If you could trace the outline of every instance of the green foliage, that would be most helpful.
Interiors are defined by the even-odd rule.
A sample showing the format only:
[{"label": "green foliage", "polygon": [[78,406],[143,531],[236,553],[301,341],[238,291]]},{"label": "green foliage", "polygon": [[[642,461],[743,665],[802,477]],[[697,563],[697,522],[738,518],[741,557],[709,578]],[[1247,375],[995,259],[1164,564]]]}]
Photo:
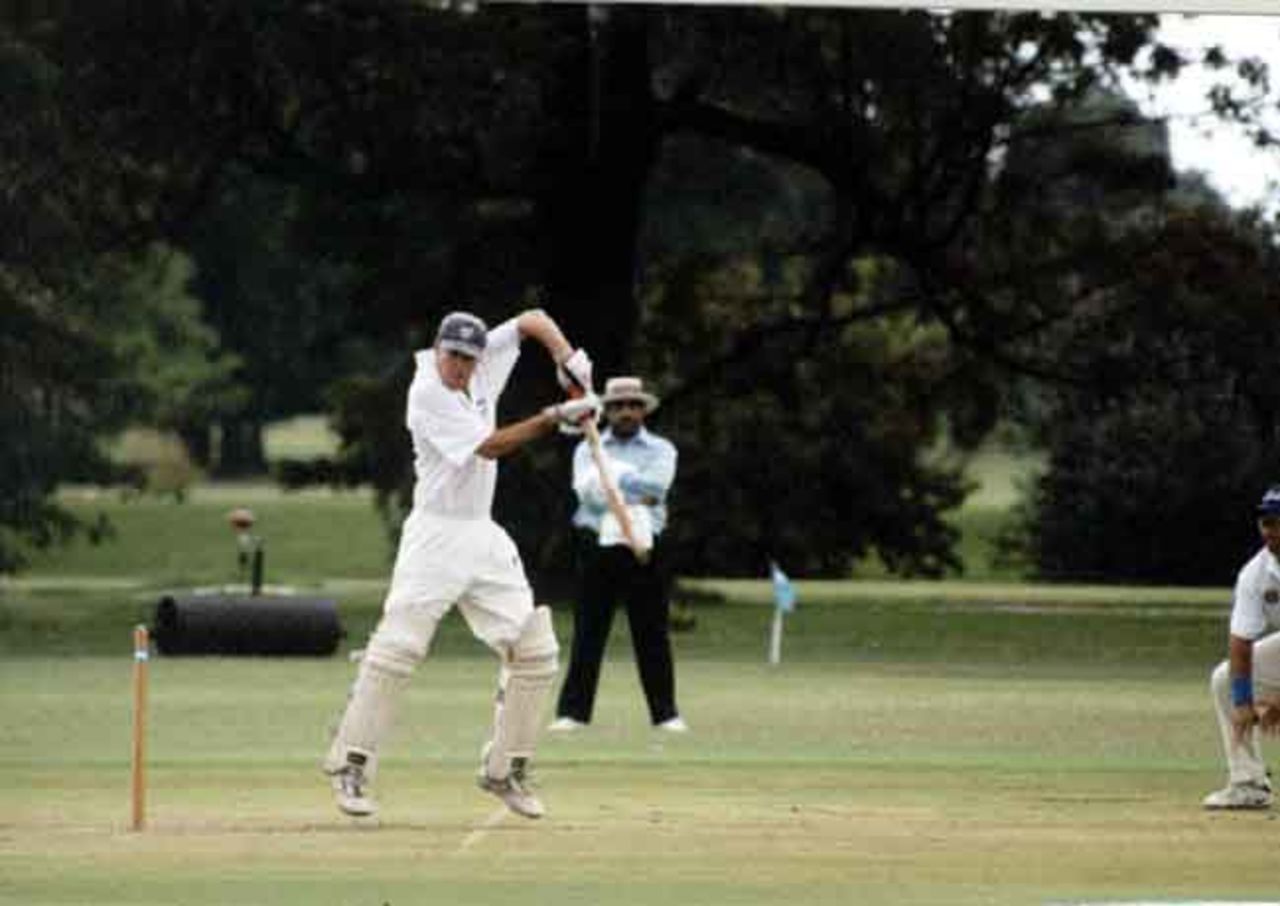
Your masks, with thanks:
[{"label": "green foliage", "polygon": [[351,483],[368,481],[373,487],[378,508],[383,514],[389,536],[397,537],[400,522],[411,506],[412,482],[412,451],[403,423],[405,398],[412,375],[411,368],[412,359],[406,356],[403,365],[395,370],[392,378],[381,380],[370,377],[354,376],[335,383],[330,392],[336,414],[334,426],[342,447],[334,470],[336,475],[349,478]]},{"label": "green foliage", "polygon": [[1147,389],[1111,406],[1083,405],[1063,406],[1058,415],[1064,422],[1055,429],[1047,473],[1037,486],[1029,525],[1037,573],[1045,578],[1072,580],[1205,583],[1227,581],[1258,546],[1250,508],[1275,476],[1275,458],[1260,456],[1248,418],[1219,394]]},{"label": "green foliage", "polygon": [[1250,513],[1261,492],[1280,477],[1280,464],[1275,455],[1280,396],[1269,370],[1280,340],[1280,257],[1272,232],[1246,219],[1224,219],[1207,211],[1176,216],[1153,238],[1131,246],[1131,277],[1109,301],[1071,324],[1056,348],[1062,360],[1093,376],[1087,384],[1058,388],[1042,428],[1050,456],[1024,521],[1031,557],[1041,575],[1052,578],[1207,583],[1226,582],[1258,545]]},{"label": "green foliage", "polygon": [[[6,149],[8,190],[0,204],[0,219],[8,237],[0,263],[0,492],[0,573],[20,567],[29,548],[41,549],[84,528],[90,538],[103,533],[101,522],[78,520],[52,498],[61,481],[111,481],[118,474],[99,450],[100,440],[135,418],[166,419],[176,410],[206,403],[223,367],[212,351],[217,339],[199,326],[197,305],[184,293],[189,272],[180,255],[140,242],[129,231],[135,214],[155,209],[144,196],[159,178],[159,170],[142,171],[122,148],[109,153],[80,131],[88,121],[76,115],[81,98],[63,60],[10,32],[7,23],[0,32],[0,103],[13,130]],[[42,22],[37,32],[47,38],[57,33]]]},{"label": "green foliage", "polygon": [[96,434],[115,425],[110,405],[102,406],[99,380],[110,379],[117,364],[83,303],[83,264],[65,226],[73,215],[56,198],[59,189],[75,181],[60,169],[66,148],[54,102],[58,72],[40,54],[0,32],[0,108],[9,127],[6,143],[6,191],[0,199],[0,225],[6,238],[0,264],[0,572],[8,572],[21,565],[25,545],[45,546],[74,532],[78,522],[49,497],[60,480],[106,476],[110,468],[95,446]]},{"label": "green foliage", "polygon": [[113,313],[110,342],[118,359],[130,368],[116,393],[117,399],[131,398],[128,414],[132,420],[172,429],[209,418],[241,402],[244,394],[231,377],[239,363],[235,357],[219,349],[219,335],[202,321],[200,303],[191,293],[194,268],[188,256],[176,250],[152,245],[135,257],[110,259],[101,292],[119,296],[107,306]]},{"label": "green foliage", "polygon": [[[1097,255],[1101,285],[1124,269],[1090,204],[1039,206],[1037,220],[1022,215],[1031,178],[992,187],[1000,162],[1014,159],[1026,126],[1073,130],[1079,122],[1023,120],[1028,109],[1077,107],[1121,71],[1154,79],[1176,73],[1181,61],[1153,41],[1156,16],[876,10],[539,6],[315,3],[250,5],[158,2],[144,15],[116,4],[44,6],[3,32],[4,101],[15,125],[12,191],[0,204],[22,268],[73,258],[78,268],[109,250],[180,241],[197,263],[195,293],[238,368],[212,354],[177,296],[178,273],[155,275],[157,337],[176,329],[186,350],[144,380],[111,372],[113,410],[157,408],[181,433],[196,460],[229,470],[261,468],[261,428],[267,419],[311,408],[334,381],[345,460],[326,473],[343,481],[372,476],[392,518],[409,482],[404,434],[397,426],[404,365],[442,310],[466,306],[493,320],[510,314],[526,286],[546,286],[548,307],[607,374],[641,366],[669,392],[671,420],[695,480],[728,469],[720,483],[751,542],[733,552],[696,550],[697,558],[754,569],[764,548],[783,548],[819,573],[841,570],[835,549],[802,552],[791,527],[802,514],[854,557],[873,546],[902,570],[935,573],[954,567],[943,514],[962,490],[953,467],[919,461],[944,415],[960,444],[975,445],[1000,413],[1002,367],[1046,370],[1034,338],[1093,297],[1059,290]],[[564,455],[544,446],[507,463],[499,513],[545,566],[564,550]],[[657,353],[650,300],[690,298],[681,274],[729,273],[755,259],[799,275],[771,282],[735,275],[719,280],[731,328],[706,331],[713,344]],[[1085,169],[1113,196],[1160,181],[1160,154],[1112,155],[1076,143],[1031,176],[1050,177],[1069,193]],[[744,415],[698,415],[696,396],[760,410],[760,431],[787,437],[787,455],[773,462]],[[508,401],[517,416],[555,393],[548,371],[525,367]],[[778,306],[762,313],[748,304],[765,283]],[[210,455],[208,420],[221,418],[221,457]],[[141,362],[154,360],[146,332],[128,339]],[[704,440],[723,461],[698,466],[691,455]],[[855,341],[845,326],[893,317]],[[823,489],[804,513],[792,487]],[[863,262],[883,263],[890,281],[859,273]],[[746,466],[769,461],[769,490]],[[661,314],[679,334],[681,311],[668,304]],[[768,498],[796,500],[781,512]]]},{"label": "green foliage", "polygon": [[1038,207],[1041,213],[1056,215],[1041,221],[1047,226],[1070,225],[1105,215],[1122,219],[1143,203],[1158,197],[1171,184],[1171,164],[1167,126],[1143,117],[1136,102],[1116,92],[1096,88],[1067,105],[1035,107],[1019,120],[1001,178],[1002,189],[1023,202],[1024,210]]},{"label": "green foliage", "polygon": [[[669,435],[683,452],[673,497],[671,535],[679,570],[692,575],[759,575],[774,558],[799,575],[843,576],[872,546],[895,573],[936,575],[961,568],[953,550],[957,534],[940,516],[960,504],[967,489],[958,462],[926,461],[921,452],[939,431],[949,382],[956,380],[956,369],[941,331],[920,327],[911,317],[818,319],[799,328],[785,319],[786,301],[763,288],[754,262],[737,260],[717,269],[689,266],[669,282],[670,291],[649,300],[639,356],[652,363],[642,369],[655,384],[679,387],[654,417],[654,429]],[[718,392],[705,395],[681,380],[685,363],[704,357],[708,350],[728,350],[750,329],[758,340],[750,354],[727,355],[721,368],[709,377]],[[875,289],[874,267],[863,276]]]},{"label": "green foliage", "polygon": [[219,404],[234,394],[227,381],[232,361],[216,351],[216,336],[200,322],[197,304],[186,292],[191,269],[183,255],[153,245],[136,254],[112,253],[40,274],[49,284],[19,270],[0,271],[5,317],[0,337],[5,349],[4,441],[0,453],[4,458],[5,503],[0,510],[0,572],[22,565],[21,545],[26,542],[41,548],[85,526],[51,499],[60,482],[110,482],[123,476],[99,450],[101,439],[132,422],[173,425]]},{"label": "green foliage", "polygon": [[[235,360],[233,395],[226,395],[205,411],[192,411],[183,423],[188,433],[207,432],[218,423],[248,422],[258,431],[268,420],[321,408],[324,387],[353,362],[344,361],[341,342],[353,308],[349,299],[361,267],[308,246],[318,229],[306,220],[311,212],[304,210],[303,192],[287,184],[236,171],[224,177],[218,193],[195,223],[190,245],[197,268],[191,290],[201,299],[203,317]],[[220,461],[215,463],[223,472],[234,473],[257,463]],[[234,453],[229,444],[222,452],[228,460]]]},{"label": "green foliage", "polygon": [[129,473],[132,484],[140,491],[165,495],[181,501],[203,476],[199,468],[190,460],[185,448],[175,435],[151,429],[131,428],[122,433],[109,447],[111,459]]},{"label": "green foliage", "polygon": [[73,285],[56,306],[53,292],[0,267],[0,441],[0,572],[9,572],[23,565],[25,547],[44,548],[86,526],[51,498],[59,481],[107,479],[113,474],[109,463],[97,448],[98,435],[119,425],[119,413],[110,397],[104,397],[104,379],[123,370],[95,320],[84,316]]}]

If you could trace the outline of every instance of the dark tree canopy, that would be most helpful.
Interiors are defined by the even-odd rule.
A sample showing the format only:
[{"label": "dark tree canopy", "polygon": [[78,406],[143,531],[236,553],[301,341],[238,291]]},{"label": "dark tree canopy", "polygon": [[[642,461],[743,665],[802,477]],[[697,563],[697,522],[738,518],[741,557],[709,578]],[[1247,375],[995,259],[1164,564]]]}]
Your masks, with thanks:
[{"label": "dark tree canopy", "polygon": [[1264,489],[1279,480],[1280,389],[1270,375],[1280,334],[1280,256],[1274,232],[1245,217],[1231,217],[1203,208],[1170,220],[1157,234],[1124,244],[1130,264],[1129,279],[1114,288],[1115,298],[1082,314],[1053,341],[1062,361],[1090,377],[1079,385],[1059,387],[1042,414],[1041,429],[1050,458],[1047,470],[1034,487],[1026,521],[1029,560],[1040,575],[1054,579],[1225,584],[1258,544],[1251,509]]},{"label": "dark tree canopy", "polygon": [[[1152,80],[1176,74],[1182,60],[1154,42],[1155,16],[1001,11],[941,15],[925,11],[681,6],[481,5],[472,12],[413,3],[246,4],[221,0],[145,4],[44,5],[6,26],[0,63],[16,67],[6,98],[17,122],[11,198],[0,206],[8,269],[42,289],[68,253],[81,260],[162,240],[190,252],[205,316],[237,359],[243,397],[199,418],[256,424],[321,397],[332,401],[345,455],[332,474],[372,479],[388,504],[407,486],[406,449],[397,411],[411,348],[425,344],[442,312],[465,306],[494,321],[537,299],[593,354],[601,375],[642,368],[668,397],[662,417],[685,447],[688,505],[676,523],[688,546],[687,568],[757,573],[769,548],[787,551],[810,571],[838,573],[850,556],[873,548],[903,570],[935,574],[956,565],[942,514],[964,497],[958,472],[921,458],[945,422],[972,444],[994,423],[1010,374],[1062,379],[1053,346],[1040,341],[1126,276],[1112,245],[1115,217],[1144,209],[1145,229],[1159,227],[1170,176],[1158,142],[1129,143],[1132,109],[1103,102],[1118,70]],[[507,464],[499,510],[538,567],[560,558],[566,509],[564,452],[542,447]],[[527,357],[504,416],[518,416],[556,393],[550,370]],[[734,504],[727,535],[714,512],[698,496]],[[774,481],[806,487],[779,506]],[[803,543],[807,523],[823,543]],[[1097,188],[1108,204],[1083,202]]]}]

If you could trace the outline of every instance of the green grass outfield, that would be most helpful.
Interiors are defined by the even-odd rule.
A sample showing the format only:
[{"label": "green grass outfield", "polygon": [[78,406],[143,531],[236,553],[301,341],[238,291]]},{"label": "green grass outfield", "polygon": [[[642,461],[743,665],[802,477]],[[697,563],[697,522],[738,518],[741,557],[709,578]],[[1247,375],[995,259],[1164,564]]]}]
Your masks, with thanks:
[{"label": "green grass outfield", "polygon": [[[625,637],[625,620],[617,620],[594,726],[578,736],[545,739],[537,773],[551,815],[537,824],[508,816],[471,784],[487,718],[495,664],[453,615],[409,691],[380,782],[381,824],[353,822],[334,811],[317,764],[353,673],[345,651],[360,644],[375,619],[388,565],[385,543],[366,494],[287,495],[245,486],[196,489],[187,502],[70,497],[72,506],[107,510],[118,532],[114,547],[76,546],[37,557],[31,571],[0,586],[0,904],[399,906],[447,904],[1023,904],[1135,901],[1276,900],[1275,854],[1280,828],[1269,814],[1209,815],[1197,803],[1223,779],[1206,679],[1223,650],[1229,589],[1036,586],[1005,576],[959,582],[797,582],[799,606],[787,621],[781,666],[764,664],[771,596],[766,581],[686,583],[725,596],[720,604],[692,597],[696,628],[674,635],[681,706],[694,731],[686,737],[657,736],[647,727]],[[130,632],[165,590],[228,580],[234,556],[225,510],[246,503],[255,509],[268,544],[268,579],[335,595],[350,634],[338,656],[318,659],[156,658],[151,662],[149,825],[142,834],[129,832]],[[571,628],[561,607],[557,632],[567,641]]]},{"label": "green grass outfield", "polygon": [[352,668],[341,660],[156,659],[151,671],[149,823],[144,833],[129,832],[130,658],[7,658],[0,662],[0,701],[7,729],[0,739],[0,904],[294,904],[346,906],[426,904],[881,903],[1059,903],[1108,900],[1258,899],[1274,895],[1277,826],[1269,815],[1203,813],[1197,799],[1220,779],[1203,678],[1193,670],[1113,676],[1108,671],[844,662],[782,664],[682,658],[678,680],[685,712],[694,729],[687,737],[658,737],[646,727],[630,665],[618,657],[607,665],[596,724],[580,735],[545,740],[538,778],[551,815],[537,824],[509,816],[472,787],[471,775],[487,715],[492,666],[487,658],[448,654],[428,661],[415,678],[381,776],[382,824],[354,822],[335,813],[317,768],[328,722],[343,699]]}]

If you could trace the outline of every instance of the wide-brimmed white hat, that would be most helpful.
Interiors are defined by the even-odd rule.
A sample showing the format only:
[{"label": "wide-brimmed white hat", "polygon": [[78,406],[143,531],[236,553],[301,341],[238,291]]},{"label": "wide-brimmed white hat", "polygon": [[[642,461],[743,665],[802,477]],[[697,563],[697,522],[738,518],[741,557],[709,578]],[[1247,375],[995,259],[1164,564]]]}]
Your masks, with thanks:
[{"label": "wide-brimmed white hat", "polygon": [[643,379],[633,376],[619,376],[607,380],[602,399],[603,405],[625,401],[639,401],[643,403],[646,414],[650,413],[658,407],[659,399],[644,389]]}]

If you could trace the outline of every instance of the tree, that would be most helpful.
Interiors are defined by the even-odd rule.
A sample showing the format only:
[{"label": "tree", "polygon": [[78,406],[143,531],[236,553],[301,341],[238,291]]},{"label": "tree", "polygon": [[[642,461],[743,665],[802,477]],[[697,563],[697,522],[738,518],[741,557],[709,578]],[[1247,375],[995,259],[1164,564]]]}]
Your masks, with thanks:
[{"label": "tree", "polygon": [[[295,186],[231,171],[223,177],[219,193],[195,221],[188,241],[198,267],[193,288],[203,302],[204,317],[225,348],[236,355],[237,398],[184,423],[182,433],[196,459],[222,476],[265,472],[267,467],[262,434],[267,421],[323,408],[325,387],[351,363],[342,361],[342,343],[352,318],[348,296],[360,272],[360,265],[308,247],[307,201]],[[211,444],[214,425],[220,428],[218,449]]]},{"label": "tree", "polygon": [[[958,570],[954,531],[940,516],[961,502],[967,487],[957,462],[928,461],[920,454],[939,434],[950,389],[965,378],[942,329],[920,325],[912,315],[899,312],[870,319],[872,289],[837,297],[834,317],[800,326],[786,312],[788,296],[766,290],[765,271],[755,261],[735,259],[717,268],[689,265],[665,282],[661,294],[646,301],[639,352],[641,371],[673,390],[654,417],[658,430],[670,435],[684,452],[672,508],[672,548],[678,568],[690,574],[757,575],[772,558],[802,575],[844,577],[855,560],[873,551],[900,574],[937,576]],[[712,381],[721,391],[705,395],[683,380],[690,363],[704,359],[708,350],[725,351]],[[761,355],[741,356],[742,321],[765,326],[752,334]],[[875,279],[879,262],[861,263],[864,286],[880,288],[885,281]],[[753,305],[743,301],[743,286],[757,288]]]},{"label": "tree", "polygon": [[[681,487],[696,494],[690,533],[693,569],[758,571],[771,547],[816,572],[838,574],[872,545],[900,571],[935,575],[957,567],[940,514],[964,498],[958,472],[926,467],[920,454],[948,415],[962,443],[974,444],[993,424],[999,401],[996,365],[1034,371],[1037,363],[1002,348],[1045,314],[1015,302],[1014,289],[1045,262],[1048,246],[1008,269],[980,243],[1020,203],[991,184],[991,157],[1036,128],[1018,121],[1037,87],[1055,87],[1059,106],[1088,95],[1097,74],[1083,65],[1084,43],[1059,22],[1040,33],[1023,17],[799,16],[768,14],[734,20],[735,30],[697,32],[703,43],[686,70],[662,73],[669,88],[658,120],[686,135],[701,133],[728,150],[691,156],[669,138],[655,167],[647,211],[680,225],[680,240],[664,242],[660,225],[645,237],[666,254],[643,271],[659,294],[680,298],[664,312],[672,326],[644,338],[636,353],[669,381],[668,415],[690,447],[704,451],[708,467]],[[887,359],[862,361],[856,339],[902,331],[920,339]],[[1113,62],[1125,61],[1144,23],[1084,22],[1109,35]],[[694,327],[707,307],[695,293],[678,293],[679,280],[704,281],[715,280],[717,332]],[[755,172],[744,181],[767,201],[741,211],[742,192],[722,191],[732,181],[707,172]],[[724,279],[747,260],[767,272],[787,271],[791,280]],[[675,178],[676,205],[659,195],[692,158],[703,165],[691,185]],[[1089,124],[1096,133],[1132,117],[1113,108]],[[1073,160],[1051,176],[1061,185],[1089,162]],[[1111,166],[1147,159],[1144,150],[1109,156]],[[772,305],[755,304],[762,282],[774,282]],[[700,216],[723,230],[689,231],[690,218]],[[809,419],[820,413],[844,431],[815,429]],[[734,198],[733,220],[706,212]],[[1157,165],[1146,193],[1161,190],[1166,171]],[[1046,43],[1019,54],[1012,50],[1035,36]],[[1079,248],[1083,234],[1063,228],[1062,234]],[[864,374],[876,374],[891,385],[882,392]],[[751,415],[735,423],[732,413],[740,406]],[[720,551],[708,551],[706,539],[720,539]],[[720,40],[732,50],[706,52]]]},{"label": "tree", "polygon": [[[295,188],[301,210],[329,212],[306,245],[354,267],[340,278],[351,299],[345,328],[365,341],[364,362],[426,339],[441,310],[463,303],[492,318],[533,285],[609,374],[639,364],[645,300],[678,295],[665,281],[707,256],[698,244],[652,259],[642,231],[662,217],[664,175],[709,148],[727,148],[748,184],[799,205],[800,227],[763,247],[747,229],[705,275],[714,275],[735,260],[772,261],[792,275],[776,310],[750,306],[750,283],[723,288],[736,335],[670,374],[673,408],[686,393],[727,394],[734,374],[756,369],[788,385],[763,335],[792,337],[791,360],[843,362],[846,322],[905,318],[928,335],[945,335],[952,382],[932,393],[919,427],[953,406],[978,438],[994,406],[993,373],[1055,373],[1036,337],[1089,304],[1094,292],[1059,293],[1066,277],[1084,273],[1095,290],[1122,277],[1123,266],[1106,247],[1108,212],[1041,206],[1035,234],[1020,234],[1022,198],[998,180],[1011,147],[1046,128],[1025,115],[1046,105],[1067,109],[1122,69],[1153,79],[1177,73],[1179,57],[1153,43],[1154,16],[743,8],[483,6],[469,14],[408,4],[354,4],[338,0],[263,6],[206,1],[153,4],[144,20],[109,4],[81,15],[56,14],[49,27],[20,36],[60,76],[59,108],[78,131],[63,145],[74,181],[40,190],[90,245],[155,235],[186,243],[197,216],[244,174]],[[541,467],[522,459],[507,473],[529,478],[527,525],[555,507],[539,493]],[[911,538],[916,509],[901,508],[899,522],[876,523],[874,542]],[[554,389],[545,368],[510,405],[521,412]],[[902,460],[902,446],[863,450],[866,468]],[[884,480],[904,494],[923,473],[884,472]],[[937,388],[927,374],[899,368],[888,376]],[[877,262],[873,287],[857,276],[859,262]],[[390,361],[374,377],[389,386],[401,371]],[[951,492],[920,496],[936,509],[954,499]],[[383,488],[404,481],[402,474],[378,476]]]},{"label": "tree", "polygon": [[[1233,216],[1219,200],[1171,178],[1163,130],[1138,118],[1131,102],[1094,93],[1074,111],[1033,111],[1034,139],[1014,147],[997,189],[1023,202],[985,241],[1001,253],[987,256],[978,284],[1009,286],[1008,310],[1039,316],[1031,331],[1022,317],[1008,319],[1004,353],[1041,364],[1037,384],[1023,397],[1035,402],[1022,413],[1048,452],[1048,463],[1007,542],[1044,578],[1084,581],[1220,582],[1252,539],[1239,516],[1271,467],[1263,454],[1273,405],[1251,374],[1255,368],[1241,352],[1273,333],[1269,283],[1274,280],[1274,240],[1247,216]],[[1098,122],[1110,107],[1117,126],[1073,132],[1052,127],[1055,117],[1074,123]],[[1029,274],[1019,265],[1026,260],[1049,264]]]},{"label": "tree", "polygon": [[1177,212],[1154,236],[1129,239],[1122,248],[1131,263],[1129,279],[1115,290],[1114,304],[1096,306],[1062,331],[1054,345],[1063,361],[1090,375],[1089,382],[1056,388],[1040,426],[1050,459],[1023,517],[1024,552],[1040,576],[1061,580],[1225,584],[1258,541],[1248,515],[1262,490],[1280,478],[1276,454],[1280,394],[1268,371],[1280,334],[1280,251],[1274,231],[1248,217],[1203,208]]},{"label": "tree", "polygon": [[100,440],[132,422],[175,425],[229,391],[227,378],[230,362],[214,352],[216,337],[200,323],[195,301],[184,293],[191,268],[183,257],[163,248],[149,248],[136,256],[106,255],[36,277],[13,268],[0,268],[0,350],[3,354],[0,379],[0,472],[0,572],[21,567],[28,546],[41,547],[85,529],[98,539],[107,525],[83,523],[58,504],[53,495],[60,483],[69,481],[111,483],[123,475],[103,454]]},{"label": "tree", "polygon": [[162,421],[192,410],[219,381],[225,365],[212,351],[217,339],[200,326],[194,301],[184,293],[190,265],[170,250],[146,246],[108,250],[96,241],[86,219],[94,210],[80,194],[91,177],[80,165],[92,152],[77,146],[67,130],[76,128],[60,115],[65,86],[59,68],[18,40],[0,41],[0,107],[11,127],[5,162],[9,188],[0,202],[0,221],[6,237],[0,275],[0,572],[18,568],[31,546],[43,546],[82,530],[97,538],[107,529],[101,522],[84,524],[57,503],[54,492],[63,481],[113,481],[119,473],[103,454],[99,440],[140,415]]},{"label": "tree", "polygon": [[60,481],[105,477],[110,467],[94,443],[98,430],[111,423],[94,404],[99,379],[111,371],[112,359],[89,325],[55,310],[50,293],[42,287],[34,287],[10,271],[0,271],[0,410],[0,568],[0,572],[10,572],[23,564],[27,545],[43,546],[70,535],[80,526],[70,513],[51,498]]},{"label": "tree", "polygon": [[221,350],[220,335],[203,321],[200,302],[192,293],[195,286],[195,267],[186,255],[174,249],[153,244],[134,256],[113,256],[103,260],[110,278],[100,291],[120,295],[107,343],[128,369],[111,393],[125,410],[123,417],[185,435],[192,425],[204,424],[244,405],[245,390],[233,377],[238,365],[235,357]]}]

